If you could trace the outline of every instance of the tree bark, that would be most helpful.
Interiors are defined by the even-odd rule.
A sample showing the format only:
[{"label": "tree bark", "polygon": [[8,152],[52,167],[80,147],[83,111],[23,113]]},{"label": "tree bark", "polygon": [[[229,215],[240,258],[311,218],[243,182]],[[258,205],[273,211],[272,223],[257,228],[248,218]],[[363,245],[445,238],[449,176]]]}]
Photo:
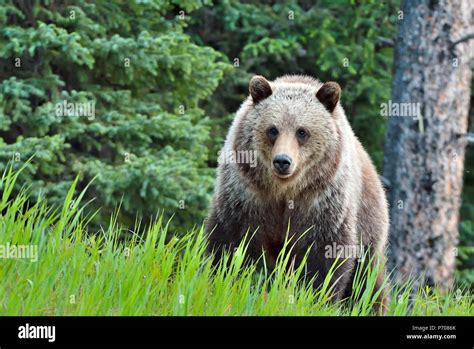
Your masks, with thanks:
[{"label": "tree bark", "polygon": [[474,41],[469,39],[452,46],[459,38],[473,31],[473,20],[474,8],[472,0],[405,0],[402,6],[403,19],[400,19],[399,30],[395,44],[394,70],[391,101],[395,103],[413,103],[420,108],[418,118],[409,113],[399,116],[388,116],[388,128],[385,149],[384,177],[390,182],[389,196],[391,228],[389,260],[395,279],[405,280],[409,277],[417,279],[417,286],[424,280],[427,284],[448,287],[452,285],[457,251],[459,210],[460,206],[469,109],[471,76],[470,61],[474,56]]}]

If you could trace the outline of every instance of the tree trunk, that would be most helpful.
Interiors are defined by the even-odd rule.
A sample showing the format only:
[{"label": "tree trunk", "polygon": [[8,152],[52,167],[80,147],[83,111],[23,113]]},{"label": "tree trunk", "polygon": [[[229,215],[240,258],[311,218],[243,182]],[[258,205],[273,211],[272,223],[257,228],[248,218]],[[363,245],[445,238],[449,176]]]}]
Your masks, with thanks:
[{"label": "tree trunk", "polygon": [[[448,287],[452,285],[457,251],[459,211],[460,207],[470,92],[471,73],[470,61],[474,56],[473,39],[453,45],[458,39],[473,31],[473,16],[474,10],[472,0],[407,0],[403,2],[398,35],[395,45],[394,71],[391,102],[392,112],[388,119],[388,128],[385,150],[384,175],[390,182],[389,196],[391,225],[390,250],[390,265],[396,279],[418,278],[417,285],[423,275],[425,283]],[[404,105],[396,103],[410,103],[411,109],[402,110]]]}]

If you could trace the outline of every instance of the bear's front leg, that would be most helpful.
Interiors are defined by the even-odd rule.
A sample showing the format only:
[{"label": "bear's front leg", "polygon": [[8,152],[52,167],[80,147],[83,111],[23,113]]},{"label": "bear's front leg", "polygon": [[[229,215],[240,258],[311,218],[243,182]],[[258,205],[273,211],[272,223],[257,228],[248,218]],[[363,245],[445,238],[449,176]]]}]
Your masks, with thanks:
[{"label": "bear's front leg", "polygon": [[314,275],[313,287],[316,289],[322,286],[331,269],[332,276],[329,283],[329,289],[331,289],[332,300],[338,300],[343,298],[347,291],[351,287],[350,283],[355,264],[355,258],[342,256],[338,258],[325,256],[326,251],[327,250],[315,247],[311,253],[309,254],[307,263],[310,275]]},{"label": "bear's front leg", "polygon": [[[341,299],[350,292],[352,275],[356,265],[356,260],[355,256],[344,256],[342,253],[337,259],[339,245],[339,250],[345,246],[341,242],[329,241],[315,241],[309,250],[305,265],[305,276],[307,281],[313,278],[313,285],[314,289],[321,288],[332,267],[332,276],[329,282],[328,288],[331,289],[331,300],[337,300]],[[308,249],[303,246],[299,246],[295,251],[295,260],[299,265]]]}]

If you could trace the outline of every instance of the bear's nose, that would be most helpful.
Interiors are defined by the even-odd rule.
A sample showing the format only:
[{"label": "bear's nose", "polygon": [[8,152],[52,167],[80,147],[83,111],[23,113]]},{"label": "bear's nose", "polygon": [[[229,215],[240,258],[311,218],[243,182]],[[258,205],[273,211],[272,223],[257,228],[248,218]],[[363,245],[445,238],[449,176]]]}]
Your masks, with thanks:
[{"label": "bear's nose", "polygon": [[273,159],[273,164],[275,168],[279,174],[286,174],[288,169],[291,165],[292,161],[287,155],[276,155]]}]

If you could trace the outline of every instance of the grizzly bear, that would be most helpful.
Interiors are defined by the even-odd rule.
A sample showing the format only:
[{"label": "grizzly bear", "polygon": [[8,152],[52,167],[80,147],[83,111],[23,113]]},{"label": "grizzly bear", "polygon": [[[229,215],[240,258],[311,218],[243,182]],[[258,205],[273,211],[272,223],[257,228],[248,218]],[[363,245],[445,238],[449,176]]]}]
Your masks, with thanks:
[{"label": "grizzly bear", "polygon": [[[263,255],[267,266],[273,267],[287,237],[293,237],[296,242],[291,252],[294,262],[299,263],[308,251],[305,268],[307,275],[313,278],[315,287],[320,286],[338,255],[346,261],[337,269],[331,281],[334,300],[351,296],[352,280],[360,255],[339,255],[341,251],[353,250],[345,247],[362,247],[379,261],[384,261],[389,221],[385,193],[373,163],[352,130],[340,103],[341,89],[336,82],[322,82],[307,76],[287,75],[270,82],[261,76],[253,76],[249,85],[250,95],[240,107],[230,128],[219,158],[218,174],[213,201],[204,227],[209,236],[209,248],[218,258],[223,250],[235,248],[249,232],[254,234],[248,244],[248,256],[256,261]],[[383,269],[377,279],[374,293],[382,286],[385,273]],[[379,308],[387,302],[386,292],[381,292],[378,301]]]}]

